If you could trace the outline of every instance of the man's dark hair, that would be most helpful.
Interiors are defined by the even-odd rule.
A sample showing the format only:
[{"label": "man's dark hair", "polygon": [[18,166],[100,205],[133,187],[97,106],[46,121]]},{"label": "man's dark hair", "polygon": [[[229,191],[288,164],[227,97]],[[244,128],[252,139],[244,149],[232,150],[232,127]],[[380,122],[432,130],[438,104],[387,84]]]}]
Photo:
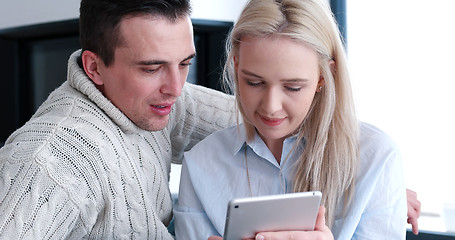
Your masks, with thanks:
[{"label": "man's dark hair", "polygon": [[189,0],[82,0],[80,7],[80,17],[79,21],[80,41],[82,51],[89,50],[100,56],[106,66],[109,66],[114,60],[114,56],[115,48],[122,43],[122,36],[120,36],[119,23],[124,17],[128,17],[142,15],[150,15],[163,17],[173,22],[182,17],[190,15],[191,11]]}]

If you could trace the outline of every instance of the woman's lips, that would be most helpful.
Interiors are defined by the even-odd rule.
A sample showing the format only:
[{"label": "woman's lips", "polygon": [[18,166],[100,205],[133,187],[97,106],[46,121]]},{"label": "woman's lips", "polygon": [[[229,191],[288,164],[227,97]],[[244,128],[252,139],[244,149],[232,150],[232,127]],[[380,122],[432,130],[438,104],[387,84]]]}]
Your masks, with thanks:
[{"label": "woman's lips", "polygon": [[262,116],[261,115],[261,119],[264,123],[265,124],[269,126],[276,126],[281,124],[285,119],[286,118],[269,118]]}]

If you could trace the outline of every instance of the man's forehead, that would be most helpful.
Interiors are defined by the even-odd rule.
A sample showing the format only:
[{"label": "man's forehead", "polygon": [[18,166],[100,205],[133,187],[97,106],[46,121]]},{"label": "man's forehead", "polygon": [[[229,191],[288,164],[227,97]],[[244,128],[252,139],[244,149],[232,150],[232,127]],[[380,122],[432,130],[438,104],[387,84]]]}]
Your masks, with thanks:
[{"label": "man's forehead", "polygon": [[153,18],[141,16],[136,16],[123,20],[121,30],[122,43],[116,49],[116,53],[119,52],[131,63],[159,64],[159,62],[163,63],[178,63],[194,57],[195,53],[191,20],[188,18],[179,19],[175,22],[171,22],[167,19],[163,18]]}]

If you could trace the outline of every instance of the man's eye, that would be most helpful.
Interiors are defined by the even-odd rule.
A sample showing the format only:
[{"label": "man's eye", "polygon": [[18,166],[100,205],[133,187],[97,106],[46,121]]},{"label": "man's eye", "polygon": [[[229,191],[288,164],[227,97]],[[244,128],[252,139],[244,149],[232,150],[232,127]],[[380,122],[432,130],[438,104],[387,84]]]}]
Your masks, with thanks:
[{"label": "man's eye", "polygon": [[147,69],[143,69],[144,72],[149,73],[154,73],[160,69],[158,68],[151,68],[153,69],[148,68]]}]

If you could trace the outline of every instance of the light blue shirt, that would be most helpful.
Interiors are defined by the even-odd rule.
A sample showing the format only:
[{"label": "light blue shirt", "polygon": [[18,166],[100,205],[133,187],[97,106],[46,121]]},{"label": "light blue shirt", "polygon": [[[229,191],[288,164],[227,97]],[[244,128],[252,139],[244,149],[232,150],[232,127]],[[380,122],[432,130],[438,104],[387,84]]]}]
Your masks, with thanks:
[{"label": "light blue shirt", "polygon": [[[246,137],[243,125],[228,128],[210,135],[186,153],[182,168],[179,192],[178,204],[174,210],[176,233],[177,239],[206,239],[212,235],[223,235],[228,201],[234,198],[251,196],[246,171],[245,152],[246,150],[252,196],[276,194],[289,192],[292,186],[292,171],[296,158],[288,155],[294,145],[296,138],[291,136],[284,141],[281,162],[281,167],[277,162],[268,148],[258,135],[245,147]],[[360,129],[360,161],[355,180],[355,192],[350,206],[343,215],[343,202],[336,209],[335,222],[331,229],[335,239],[405,239],[407,208],[403,166],[399,151],[393,142],[385,133],[373,126],[362,123]]]}]

